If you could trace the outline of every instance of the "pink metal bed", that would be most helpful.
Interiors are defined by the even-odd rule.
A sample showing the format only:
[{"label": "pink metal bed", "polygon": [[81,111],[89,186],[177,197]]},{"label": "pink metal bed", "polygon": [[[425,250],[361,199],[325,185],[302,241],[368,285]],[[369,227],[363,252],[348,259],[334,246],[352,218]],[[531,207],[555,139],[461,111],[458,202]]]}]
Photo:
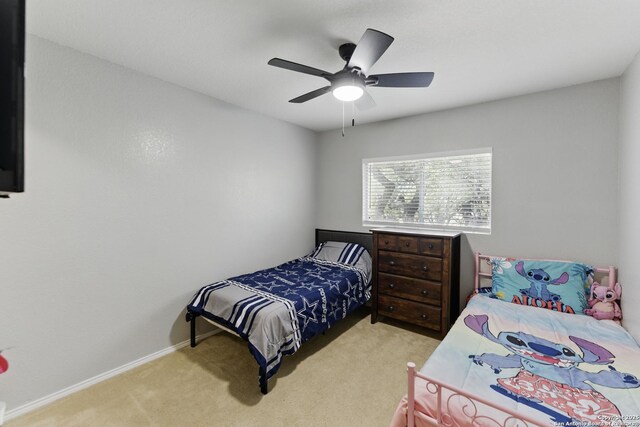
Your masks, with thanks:
[{"label": "pink metal bed", "polygon": [[[407,367],[407,374],[408,386],[407,396],[399,405],[391,425],[395,427],[402,425],[410,427],[427,425],[432,426],[457,426],[461,425],[478,426],[502,426],[506,427],[535,426],[542,426],[547,427],[561,425],[560,423],[532,417],[524,413],[496,402],[492,399],[493,395],[478,395],[417,371],[414,363],[408,362]],[[491,259],[500,258],[482,254],[475,252],[475,288],[473,297],[481,291],[483,279],[492,279],[491,271],[483,271],[483,264],[488,266]],[[614,266],[603,268],[594,268],[594,272],[608,279],[609,288],[616,284],[616,270]],[[460,414],[453,415],[449,409],[453,401],[457,402],[457,410],[464,413],[465,421],[460,421]],[[578,317],[587,317],[561,314],[561,316]],[[537,308],[525,307],[525,309],[541,310]],[[417,389],[421,393],[419,398],[416,393]],[[468,350],[473,353],[473,348]],[[640,357],[640,352],[636,354]],[[425,399],[429,400],[428,404]]]}]

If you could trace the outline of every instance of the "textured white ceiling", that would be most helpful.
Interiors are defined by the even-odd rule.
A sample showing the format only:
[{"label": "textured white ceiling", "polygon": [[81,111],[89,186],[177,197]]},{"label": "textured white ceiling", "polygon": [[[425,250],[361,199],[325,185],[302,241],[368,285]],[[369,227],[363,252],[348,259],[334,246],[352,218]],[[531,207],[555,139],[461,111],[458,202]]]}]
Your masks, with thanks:
[{"label": "textured white ceiling", "polygon": [[345,65],[336,52],[339,44],[349,41],[356,43],[367,27],[388,33],[396,40],[370,71],[375,74],[411,71],[432,71],[437,74],[430,88],[368,88],[378,105],[374,109],[355,114],[357,122],[364,123],[439,110],[618,76],[622,73],[640,49],[640,1],[632,0],[322,0],[28,0],[27,29],[30,33],[251,110],[319,131],[341,127],[342,105],[329,94],[303,104],[289,104],[289,99],[325,85],[324,79],[267,66],[267,61],[274,56],[333,72]]}]

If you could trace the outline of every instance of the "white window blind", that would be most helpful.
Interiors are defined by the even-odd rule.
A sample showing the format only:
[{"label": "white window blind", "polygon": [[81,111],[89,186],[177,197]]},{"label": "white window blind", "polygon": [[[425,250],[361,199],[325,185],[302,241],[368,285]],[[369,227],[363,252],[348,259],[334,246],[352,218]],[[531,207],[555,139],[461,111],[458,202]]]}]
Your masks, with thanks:
[{"label": "white window blind", "polygon": [[419,156],[363,160],[363,225],[402,225],[428,228],[447,229],[457,229],[467,231],[490,232],[491,224],[491,179],[492,157],[491,149],[478,150],[450,153],[428,154]]}]

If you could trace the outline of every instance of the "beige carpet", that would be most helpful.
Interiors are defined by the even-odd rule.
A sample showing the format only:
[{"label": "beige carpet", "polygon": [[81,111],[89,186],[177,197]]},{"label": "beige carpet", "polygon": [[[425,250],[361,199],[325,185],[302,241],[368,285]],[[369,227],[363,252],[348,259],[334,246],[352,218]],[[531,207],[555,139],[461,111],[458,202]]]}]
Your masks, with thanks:
[{"label": "beige carpet", "polygon": [[296,354],[286,357],[277,375],[269,381],[269,393],[264,397],[258,389],[257,365],[248,350],[245,342],[227,333],[220,333],[204,340],[195,348],[187,347],[72,395],[6,423],[8,427],[29,426],[330,426],[387,426],[399,399],[405,394],[406,380],[405,367],[407,361],[414,361],[420,367],[440,342],[411,329],[396,324],[381,322],[371,326],[367,308],[362,308],[326,333],[307,342]]}]

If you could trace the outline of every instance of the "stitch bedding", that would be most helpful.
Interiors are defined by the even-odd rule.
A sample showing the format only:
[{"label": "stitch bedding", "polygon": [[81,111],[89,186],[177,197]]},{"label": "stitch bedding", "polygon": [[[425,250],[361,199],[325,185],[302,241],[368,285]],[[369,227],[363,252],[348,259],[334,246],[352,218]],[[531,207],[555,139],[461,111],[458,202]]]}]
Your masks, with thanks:
[{"label": "stitch bedding", "polygon": [[344,262],[336,262],[311,256],[297,259],[272,268],[214,283],[200,289],[188,305],[188,311],[214,321],[234,331],[248,342],[250,351],[268,378],[277,372],[283,355],[294,353],[302,343],[328,328],[369,299],[370,295],[370,257],[368,263],[369,269],[363,267],[361,262],[353,262],[354,256]]},{"label": "stitch bedding", "polygon": [[[640,348],[626,330],[612,321],[600,321],[587,316],[580,316],[514,304],[478,295],[473,297],[447,336],[420,371],[423,374],[511,409],[517,413],[539,421],[541,425],[617,425],[640,426]],[[507,416],[485,406],[469,404],[469,400],[459,396],[443,396],[441,406],[443,413],[448,413],[454,425],[484,425],[499,425],[487,422],[486,415],[508,426]],[[416,410],[435,416],[437,400],[427,389],[424,380],[416,378]],[[406,399],[398,406],[391,426],[406,426]],[[426,425],[416,417],[416,425]]]}]

